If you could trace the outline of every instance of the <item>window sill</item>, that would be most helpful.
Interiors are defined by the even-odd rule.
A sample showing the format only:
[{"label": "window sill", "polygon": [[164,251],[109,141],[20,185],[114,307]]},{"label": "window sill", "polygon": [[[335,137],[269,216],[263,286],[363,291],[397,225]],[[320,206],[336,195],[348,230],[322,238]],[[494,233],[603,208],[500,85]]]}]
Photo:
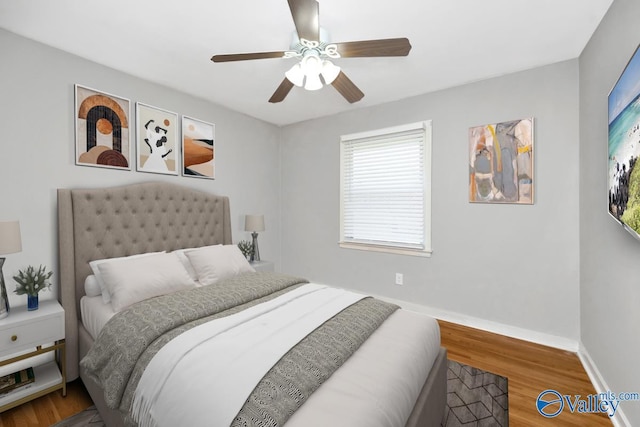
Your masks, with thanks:
[{"label": "window sill", "polygon": [[423,257],[431,257],[432,251],[430,250],[421,250],[397,247],[391,247],[387,246],[377,245],[358,243],[353,243],[339,242],[339,247],[346,249],[351,249],[367,251],[390,253],[394,254],[414,256]]}]

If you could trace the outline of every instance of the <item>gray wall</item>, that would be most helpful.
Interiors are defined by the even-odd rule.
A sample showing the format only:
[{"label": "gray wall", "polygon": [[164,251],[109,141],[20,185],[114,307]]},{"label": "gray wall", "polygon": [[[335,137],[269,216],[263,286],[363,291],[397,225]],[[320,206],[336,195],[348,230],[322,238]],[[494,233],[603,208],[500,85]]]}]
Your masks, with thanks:
[{"label": "gray wall", "polygon": [[[320,282],[332,284],[432,307],[438,310],[569,340],[577,345],[579,330],[578,126],[578,60],[574,60],[391,103],[285,127],[282,136],[282,269]],[[338,247],[339,227],[339,135],[425,120],[433,120],[432,179],[432,258],[424,258],[342,249]],[[535,204],[530,206],[472,204],[468,203],[468,128],[474,126],[526,117],[535,117]],[[404,286],[393,285],[396,271],[404,274]]]},{"label": "gray wall", "polygon": [[[267,230],[260,235],[261,256],[279,263],[280,233],[279,227],[280,205],[279,144],[280,130],[274,126],[204,101],[99,65],[7,32],[0,29],[0,130],[0,180],[2,184],[0,220],[20,219],[24,251],[7,256],[4,272],[12,305],[26,305],[25,296],[14,296],[11,276],[28,264],[44,264],[57,271],[56,189],[60,187],[99,187],[154,180],[181,184],[212,193],[230,196],[234,241],[251,238],[243,229],[244,215],[248,213],[264,213]],[[216,179],[212,180],[75,166],[74,139],[74,83],[80,84],[130,99],[134,118],[134,102],[139,101],[216,124]],[[53,293],[41,293],[43,299],[55,298],[58,292],[55,288]]]},{"label": "gray wall", "polygon": [[[640,244],[613,222],[606,213],[606,95],[640,40],[640,30],[634,17],[640,16],[640,3],[630,0],[616,0],[580,59],[539,68],[379,106],[285,127],[280,129],[221,107],[116,71],[0,30],[0,129],[0,178],[3,182],[0,220],[21,219],[24,252],[6,256],[5,278],[28,264],[44,264],[57,269],[55,191],[57,187],[106,186],[153,180],[178,183],[231,197],[234,240],[250,237],[241,228],[244,213],[264,212],[268,229],[260,235],[261,257],[275,261],[279,269],[315,280],[427,306],[441,312],[581,342],[613,391],[638,391],[640,372],[635,368],[640,348],[638,333],[640,293],[634,274],[639,273]],[[338,248],[339,135],[427,119],[433,120],[433,257],[421,258],[350,250]],[[73,87],[75,82],[114,94],[216,123],[217,177],[214,181],[74,166]],[[535,117],[535,204],[531,206],[469,204],[467,200],[467,133],[470,126],[525,117]],[[640,406],[629,404],[623,406],[630,424],[640,424]],[[404,273],[405,286],[393,285],[395,272]],[[10,296],[13,304],[24,304],[23,297]]]},{"label": "gray wall", "polygon": [[[616,0],[580,57],[580,203],[581,311],[581,337],[584,347],[597,366],[608,388],[615,392],[638,392],[640,388],[640,370],[637,365],[640,348],[640,243],[624,230],[607,214],[607,149],[608,129],[607,96],[640,42],[640,26],[638,22],[640,3],[636,0]],[[640,425],[640,402],[628,402],[621,405],[630,425]]]}]

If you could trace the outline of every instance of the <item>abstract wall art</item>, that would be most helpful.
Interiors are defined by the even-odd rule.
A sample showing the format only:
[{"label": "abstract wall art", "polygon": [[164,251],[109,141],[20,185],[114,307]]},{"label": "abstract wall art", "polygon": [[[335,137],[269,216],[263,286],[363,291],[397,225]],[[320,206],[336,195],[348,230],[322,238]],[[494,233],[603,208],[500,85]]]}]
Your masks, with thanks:
[{"label": "abstract wall art", "polygon": [[126,99],[75,84],[75,141],[76,165],[93,166],[127,170],[131,170],[130,163],[130,101]]},{"label": "abstract wall art", "polygon": [[494,203],[533,204],[534,189],[533,148],[533,134],[534,122],[533,118],[522,119],[473,127],[469,129],[469,202]]},{"label": "abstract wall art", "polygon": [[174,175],[178,175],[178,168],[177,161],[179,149],[178,140],[178,132],[179,126],[177,114],[163,109],[136,102],[136,127],[137,171]]},{"label": "abstract wall art", "polygon": [[640,155],[640,46],[636,50],[617,81],[608,96],[608,207],[610,215],[630,233],[640,240],[640,168],[636,167],[637,160]]},{"label": "abstract wall art", "polygon": [[215,156],[214,145],[215,125],[189,117],[182,116],[182,171],[183,176],[206,178],[215,179]]}]

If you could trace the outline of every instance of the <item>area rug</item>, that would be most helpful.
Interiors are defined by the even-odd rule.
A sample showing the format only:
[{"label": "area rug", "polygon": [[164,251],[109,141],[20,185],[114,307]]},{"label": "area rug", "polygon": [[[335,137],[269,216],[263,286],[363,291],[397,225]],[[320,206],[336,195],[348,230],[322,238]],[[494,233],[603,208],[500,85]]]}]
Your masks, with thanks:
[{"label": "area rug", "polygon": [[470,366],[448,360],[448,383],[447,406],[442,426],[447,427],[465,426],[472,427],[490,426],[495,427],[508,427],[508,383],[507,378]]},{"label": "area rug", "polygon": [[[448,360],[448,384],[447,405],[442,427],[454,427],[458,426],[473,427],[508,427],[508,398],[507,389],[508,383],[506,378],[489,372]],[[105,426],[94,405],[85,410],[54,425],[53,427],[101,427]]]},{"label": "area rug", "polygon": [[95,406],[90,406],[90,407],[79,413],[65,419],[53,425],[52,427],[84,427],[88,426],[93,427],[104,427],[105,425],[100,416]]}]

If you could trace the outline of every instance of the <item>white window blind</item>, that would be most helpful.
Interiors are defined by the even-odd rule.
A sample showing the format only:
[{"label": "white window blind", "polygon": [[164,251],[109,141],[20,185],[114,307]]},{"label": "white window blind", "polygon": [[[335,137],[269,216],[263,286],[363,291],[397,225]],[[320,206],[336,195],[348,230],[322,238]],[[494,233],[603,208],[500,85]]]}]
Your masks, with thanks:
[{"label": "white window blind", "polygon": [[413,124],[341,137],[341,246],[398,252],[430,253],[430,182],[430,122],[422,122]]}]

